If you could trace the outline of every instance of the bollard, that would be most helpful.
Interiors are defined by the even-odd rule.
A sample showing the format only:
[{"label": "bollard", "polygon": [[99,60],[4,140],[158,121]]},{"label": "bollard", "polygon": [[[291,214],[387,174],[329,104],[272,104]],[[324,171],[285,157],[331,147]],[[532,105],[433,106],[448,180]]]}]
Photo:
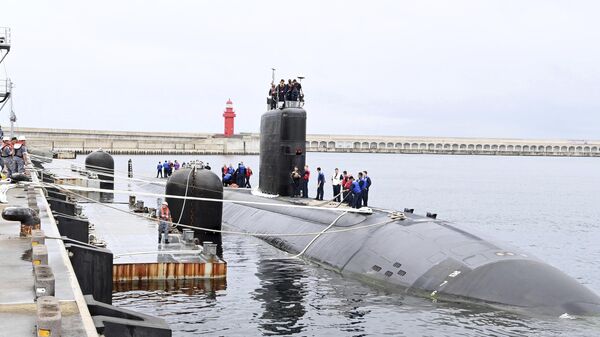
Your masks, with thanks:
[{"label": "bollard", "polygon": [[31,235],[31,245],[32,247],[36,245],[44,245],[45,243],[45,235],[44,231],[43,231],[39,229],[35,230],[32,230]]},{"label": "bollard", "polygon": [[183,240],[186,245],[189,244],[194,244],[194,231],[190,229],[183,229]]},{"label": "bollard", "polygon": [[48,265],[48,254],[47,247],[44,245],[36,245],[32,247],[32,264],[35,265]]},{"label": "bollard", "polygon": [[75,204],[75,214],[73,215],[81,216],[82,214],[83,207],[80,205],[79,204]]},{"label": "bollard", "polygon": [[44,265],[34,265],[34,290],[36,297],[47,296],[55,296],[55,278],[53,273],[51,267]]},{"label": "bollard", "polygon": [[31,208],[23,207],[6,207],[2,212],[2,216],[5,220],[16,221],[21,221],[20,237],[27,237],[31,236],[31,231],[34,229],[40,229],[40,219],[37,212]]},{"label": "bollard", "polygon": [[129,195],[128,203],[130,208],[133,208],[136,202],[136,196],[134,195]]},{"label": "bollard", "polygon": [[202,254],[208,258],[212,259],[213,258],[214,258],[217,253],[217,244],[213,243],[209,241],[204,241],[202,245],[203,246],[203,250]]},{"label": "bollard", "polygon": [[44,296],[37,299],[37,313],[36,336],[40,337],[45,336],[61,336],[61,324],[62,314],[61,316],[59,301],[55,297],[49,296]]}]

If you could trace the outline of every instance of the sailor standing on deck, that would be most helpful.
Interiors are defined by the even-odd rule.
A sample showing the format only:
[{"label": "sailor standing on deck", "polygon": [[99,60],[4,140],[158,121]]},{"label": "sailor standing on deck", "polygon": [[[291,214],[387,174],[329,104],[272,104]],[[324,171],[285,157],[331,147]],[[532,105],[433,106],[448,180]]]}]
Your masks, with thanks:
[{"label": "sailor standing on deck", "polygon": [[167,178],[168,176],[169,165],[166,159],[163,164],[163,172],[164,178]]},{"label": "sailor standing on deck", "polygon": [[332,184],[333,188],[333,200],[337,202],[341,201],[340,193],[341,189],[341,184],[343,177],[339,172],[338,168],[335,168],[335,171],[331,179]]},{"label": "sailor standing on deck", "polygon": [[236,179],[237,180],[236,182],[239,188],[244,188],[246,184],[245,185],[246,179],[246,169],[242,161],[238,165],[238,169]]},{"label": "sailor standing on deck", "polygon": [[317,184],[317,195],[315,199],[318,200],[323,200],[324,192],[325,177],[323,173],[322,172],[320,167],[318,167],[317,170],[318,175]]},{"label": "sailor standing on deck", "polygon": [[362,197],[361,194],[362,190],[360,185],[360,180],[362,176],[362,173],[359,173],[359,175],[358,180],[354,180],[352,176],[351,179],[351,188],[353,203],[352,207],[357,209],[362,207],[361,206]]},{"label": "sailor standing on deck", "polygon": [[292,171],[290,176],[292,181],[292,187],[293,191],[292,193],[292,197],[298,197],[300,194],[300,184],[301,176],[299,172],[298,167],[294,167],[294,170]]},{"label": "sailor standing on deck", "polygon": [[159,178],[159,175],[162,179],[163,175],[163,167],[161,162],[159,160],[157,167],[157,174],[156,178]]},{"label": "sailor standing on deck", "polygon": [[364,207],[368,207],[368,196],[369,190],[372,184],[370,177],[368,177],[368,173],[367,171],[363,171],[364,175],[363,177],[364,183],[362,192],[362,197],[363,205]]},{"label": "sailor standing on deck", "polygon": [[279,106],[277,107],[283,108],[284,104],[285,106],[286,87],[285,81],[282,79],[281,79],[279,84],[277,87],[277,94],[278,102],[277,102]]},{"label": "sailor standing on deck", "polygon": [[308,165],[305,165],[304,169],[304,173],[302,179],[302,198],[308,198],[308,186],[310,175],[310,173]]},{"label": "sailor standing on deck", "polygon": [[2,137],[2,146],[0,150],[0,154],[2,161],[3,171],[5,167],[7,172],[7,177],[10,178],[14,170],[14,165],[12,156],[13,154],[13,150],[11,142],[9,137]]},{"label": "sailor standing on deck", "polygon": [[278,97],[277,89],[274,83],[271,83],[271,88],[270,88],[268,93],[270,106],[270,109],[273,110],[276,108],[277,108]]},{"label": "sailor standing on deck", "polygon": [[172,222],[171,214],[166,201],[163,201],[160,209],[159,210],[159,224],[158,231],[159,229],[158,238],[158,243],[160,244],[162,240],[162,235],[164,232],[165,238],[165,243],[169,245],[168,236],[169,230],[169,226]]},{"label": "sailor standing on deck", "polygon": [[14,146],[14,157],[13,155],[15,170],[18,173],[25,173],[25,164],[28,160],[27,156],[28,156],[26,144],[26,139],[24,136],[20,136],[17,138],[17,142]]}]

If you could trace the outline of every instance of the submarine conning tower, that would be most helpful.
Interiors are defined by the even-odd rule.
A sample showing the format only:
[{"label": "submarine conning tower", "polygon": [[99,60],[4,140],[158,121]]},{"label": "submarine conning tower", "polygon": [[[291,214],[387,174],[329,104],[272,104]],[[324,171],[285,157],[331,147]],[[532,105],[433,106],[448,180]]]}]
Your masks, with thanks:
[{"label": "submarine conning tower", "polygon": [[290,196],[291,192],[290,175],[296,165],[302,173],[305,165],[306,129],[306,112],[303,108],[294,107],[290,108],[276,109],[265,112],[262,116],[260,131],[260,153],[259,186],[260,191],[267,194],[278,194],[282,196]]}]

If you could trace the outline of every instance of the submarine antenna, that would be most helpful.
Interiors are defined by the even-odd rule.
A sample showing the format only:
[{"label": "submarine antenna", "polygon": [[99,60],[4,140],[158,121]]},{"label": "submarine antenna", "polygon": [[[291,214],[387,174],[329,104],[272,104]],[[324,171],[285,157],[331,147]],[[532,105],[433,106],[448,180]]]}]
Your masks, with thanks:
[{"label": "submarine antenna", "polygon": [[272,68],[272,82],[270,83],[274,84],[275,82],[275,73],[276,69],[274,68]]}]

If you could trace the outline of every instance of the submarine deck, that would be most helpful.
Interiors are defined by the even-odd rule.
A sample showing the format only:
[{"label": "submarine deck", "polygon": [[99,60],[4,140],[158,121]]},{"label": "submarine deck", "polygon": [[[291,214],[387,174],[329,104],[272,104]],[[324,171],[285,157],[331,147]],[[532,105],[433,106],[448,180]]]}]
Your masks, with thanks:
[{"label": "submarine deck", "polygon": [[170,236],[170,244],[158,244],[157,235],[158,231],[156,219],[140,217],[126,212],[130,212],[128,206],[123,204],[112,204],[110,208],[105,205],[94,203],[83,204],[83,210],[90,222],[94,224],[98,237],[106,241],[108,249],[112,251],[114,256],[113,275],[113,282],[141,281],[163,279],[214,278],[224,278],[226,274],[226,263],[218,257],[209,258],[202,254],[202,247],[195,245],[187,245],[178,241],[178,237]]}]

